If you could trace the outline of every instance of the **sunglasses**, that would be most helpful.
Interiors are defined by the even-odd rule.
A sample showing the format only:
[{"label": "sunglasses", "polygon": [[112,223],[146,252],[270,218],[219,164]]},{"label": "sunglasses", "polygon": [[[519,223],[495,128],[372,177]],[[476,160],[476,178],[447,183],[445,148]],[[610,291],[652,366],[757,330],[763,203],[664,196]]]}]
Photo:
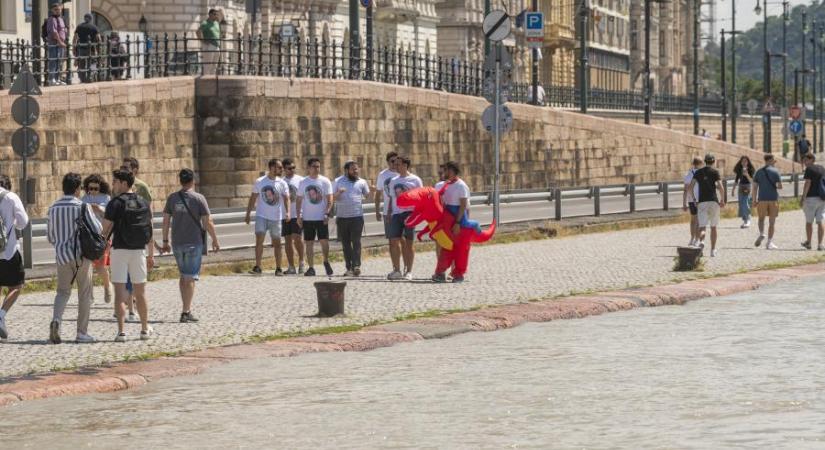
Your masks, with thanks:
[{"label": "sunglasses", "polygon": [[100,188],[98,187],[89,186],[86,190],[89,191],[100,191]]}]

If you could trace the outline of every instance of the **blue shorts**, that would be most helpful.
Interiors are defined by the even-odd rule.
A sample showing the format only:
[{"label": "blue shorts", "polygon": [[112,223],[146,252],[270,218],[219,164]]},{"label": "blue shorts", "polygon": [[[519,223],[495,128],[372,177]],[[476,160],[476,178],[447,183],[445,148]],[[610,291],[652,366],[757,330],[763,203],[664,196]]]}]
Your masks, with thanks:
[{"label": "blue shorts", "polygon": [[411,211],[398,214],[393,214],[391,217],[388,233],[388,239],[398,239],[403,237],[409,240],[414,240],[414,227],[407,227],[405,224],[406,219],[411,215]]},{"label": "blue shorts", "polygon": [[198,280],[201,268],[203,245],[188,245],[184,246],[177,246],[172,249],[178,266],[181,278],[188,278]]},{"label": "blue shorts", "polygon": [[255,235],[264,235],[268,233],[273,241],[280,241],[282,232],[282,220],[272,220],[261,217],[255,217]]}]

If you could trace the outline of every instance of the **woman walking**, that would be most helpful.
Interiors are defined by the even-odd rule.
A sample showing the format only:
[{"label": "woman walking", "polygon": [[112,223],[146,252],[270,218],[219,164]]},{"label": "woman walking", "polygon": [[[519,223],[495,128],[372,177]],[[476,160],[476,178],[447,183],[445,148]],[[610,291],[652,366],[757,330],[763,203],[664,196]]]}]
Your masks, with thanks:
[{"label": "woman walking", "polygon": [[738,186],[738,208],[739,216],[743,222],[740,228],[748,228],[751,224],[751,190],[752,182],[755,170],[750,160],[747,156],[742,156],[734,167],[735,180],[731,195],[732,197],[736,195]]},{"label": "woman walking", "polygon": [[[81,201],[89,205],[98,219],[102,221],[106,206],[110,199],[110,189],[109,185],[100,174],[93,174],[83,179],[83,188],[86,194],[82,197]],[[105,303],[111,303],[112,295],[109,270],[109,248],[107,248],[103,256],[99,259],[93,262],[94,271],[101,279],[102,284],[104,288],[104,299]]]}]

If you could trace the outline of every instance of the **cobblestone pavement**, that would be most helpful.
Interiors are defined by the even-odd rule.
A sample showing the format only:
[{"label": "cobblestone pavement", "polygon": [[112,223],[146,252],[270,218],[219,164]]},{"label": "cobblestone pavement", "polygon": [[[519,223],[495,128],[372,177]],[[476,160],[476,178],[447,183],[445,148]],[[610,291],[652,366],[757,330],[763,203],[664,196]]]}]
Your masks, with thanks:
[{"label": "cobblestone pavement", "polygon": [[[55,346],[46,344],[52,309],[53,293],[24,294],[7,317],[10,338],[0,345],[0,377],[92,365],[155,353],[183,351],[242,342],[245,338],[348,324],[363,324],[378,320],[391,320],[402,315],[430,310],[463,309],[484,305],[516,303],[534,299],[591,290],[601,290],[653,284],[694,277],[696,273],[672,273],[676,246],[686,244],[686,224],[473,248],[468,282],[460,285],[431,284],[428,279],[434,265],[434,253],[419,254],[416,259],[414,282],[391,282],[384,280],[389,268],[388,257],[366,259],[361,280],[349,280],[346,293],[347,317],[326,319],[309,317],[318,311],[312,282],[325,278],[285,277],[277,278],[270,272],[259,277],[248,275],[206,277],[198,283],[194,311],[202,321],[196,324],[179,324],[180,303],[176,280],[153,282],[147,288],[150,305],[150,319],[157,337],[147,342],[137,340],[140,325],[128,323],[129,343],[112,343],[116,330],[111,306],[102,303],[102,289],[96,288],[97,303],[93,306],[90,333],[103,342],[88,345],[66,344]],[[782,214],[778,222],[778,250],[769,251],[752,247],[757,234],[755,227],[741,231],[738,220],[725,220],[720,227],[720,256],[706,259],[704,275],[720,274],[761,267],[767,264],[810,260],[817,252],[805,251],[798,245],[805,229],[801,210]],[[74,297],[64,316],[63,339],[74,338],[76,301]],[[343,272],[342,264],[333,264],[336,272]]]}]

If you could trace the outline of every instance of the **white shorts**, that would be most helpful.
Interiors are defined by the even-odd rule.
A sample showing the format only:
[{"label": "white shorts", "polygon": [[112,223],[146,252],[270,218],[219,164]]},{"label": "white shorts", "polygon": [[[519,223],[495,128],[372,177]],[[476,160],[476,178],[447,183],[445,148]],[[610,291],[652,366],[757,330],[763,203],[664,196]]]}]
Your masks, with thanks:
[{"label": "white shorts", "polygon": [[720,219],[720,205],[714,201],[699,202],[697,206],[698,211],[697,218],[699,227],[714,227],[718,226]]},{"label": "white shorts", "polygon": [[111,279],[113,283],[127,283],[127,279],[131,279],[132,284],[142,284],[147,282],[147,272],[146,254],[145,250],[112,249],[110,255],[111,269]]},{"label": "white shorts", "polygon": [[825,201],[818,197],[807,197],[803,203],[803,209],[807,223],[813,223],[814,221],[819,224],[825,220]]}]

